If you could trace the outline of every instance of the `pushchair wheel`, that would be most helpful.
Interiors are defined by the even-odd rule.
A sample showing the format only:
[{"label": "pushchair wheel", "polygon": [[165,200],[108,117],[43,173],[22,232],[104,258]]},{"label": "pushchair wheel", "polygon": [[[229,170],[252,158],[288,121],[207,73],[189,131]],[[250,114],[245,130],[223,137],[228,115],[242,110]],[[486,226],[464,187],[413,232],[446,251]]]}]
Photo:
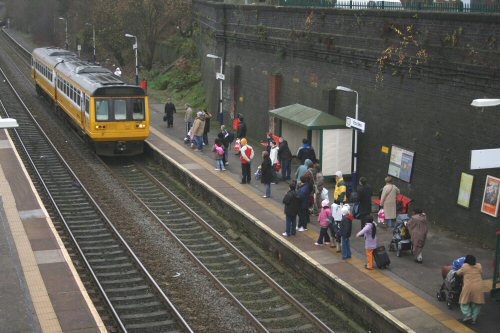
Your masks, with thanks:
[{"label": "pushchair wheel", "polygon": [[448,300],[447,302],[447,306],[451,311],[452,307],[452,302]]},{"label": "pushchair wheel", "polygon": [[391,242],[389,245],[389,250],[390,252],[394,252],[395,250],[395,246],[394,242]]},{"label": "pushchair wheel", "polygon": [[437,296],[438,301],[443,302],[441,301],[445,301],[446,297],[446,295],[444,291],[439,291],[436,296]]}]

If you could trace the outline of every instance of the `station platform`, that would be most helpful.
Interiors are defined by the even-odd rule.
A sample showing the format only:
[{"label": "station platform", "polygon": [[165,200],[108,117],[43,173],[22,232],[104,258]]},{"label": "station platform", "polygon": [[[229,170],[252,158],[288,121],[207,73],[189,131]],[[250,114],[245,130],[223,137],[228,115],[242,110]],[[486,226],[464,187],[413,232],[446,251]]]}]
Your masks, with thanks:
[{"label": "station platform", "polygon": [[[286,181],[272,186],[272,197],[268,199],[263,198],[264,186],[254,179],[250,185],[240,185],[241,171],[239,158],[231,152],[226,172],[215,171],[215,162],[210,148],[219,129],[218,121],[213,117],[209,137],[209,146],[202,152],[195,152],[183,143],[185,132],[183,105],[174,102],[178,111],[174,116],[174,126],[170,129],[162,119],[167,96],[163,93],[150,91],[150,103],[152,128],[148,143],[155,149],[174,158],[181,168],[210,186],[229,202],[243,210],[277,238],[294,246],[298,252],[308,257],[312,265],[320,266],[374,303],[403,329],[409,332],[497,332],[499,326],[500,302],[492,300],[489,295],[492,284],[494,250],[484,248],[479,244],[473,244],[431,224],[429,234],[423,252],[423,265],[416,264],[408,252],[397,258],[394,252],[390,252],[391,265],[389,269],[368,271],[364,267],[365,259],[363,239],[353,237],[360,228],[359,221],[354,221],[351,240],[352,260],[342,261],[340,254],[326,246],[320,247],[314,245],[319,233],[319,227],[313,215],[308,230],[293,237],[284,238],[282,234],[285,226],[282,199],[288,188]],[[32,186],[24,185],[29,183],[18,164],[12,167],[14,152],[4,135],[4,131],[0,130],[0,219],[3,227],[0,231],[0,260],[4,268],[0,273],[0,323],[8,323],[12,328],[7,331],[39,331],[42,320],[36,316],[51,312],[43,327],[52,323],[59,323],[58,329],[42,330],[49,332],[72,332],[61,325],[66,319],[59,319],[58,307],[53,305],[44,311],[44,305],[35,306],[29,291],[29,282],[23,276],[21,262],[27,260],[17,255],[18,250],[11,234],[10,220],[16,220],[20,228],[28,228],[21,216],[28,220],[37,218],[31,211],[43,210]],[[446,303],[437,301],[436,294],[442,282],[441,267],[466,254],[473,254],[482,265],[486,302],[483,306],[476,326],[461,324],[462,313],[458,308],[448,309]],[[25,236],[25,247],[30,248],[28,241],[33,238],[33,253],[27,262],[36,267],[46,265],[37,255],[46,257],[48,248],[38,247],[43,242],[28,232]],[[105,329],[90,305],[74,311],[74,316],[81,312],[95,320],[87,332],[99,331]],[[377,235],[380,245],[388,245],[392,237],[392,231],[378,228]],[[257,142],[249,140],[256,152],[252,168],[253,173],[261,162],[262,146]],[[26,207],[24,196],[32,196],[37,208]],[[32,50],[32,45],[20,36],[15,38]],[[18,186],[11,185],[13,177],[22,179]],[[44,304],[48,303],[55,295],[44,295]],[[21,192],[16,199],[10,188]],[[332,194],[334,184],[327,184],[328,191]],[[15,206],[15,199],[23,200],[21,206]],[[42,219],[50,222],[45,212]],[[292,169],[292,177],[295,171],[296,164]],[[66,253],[61,246],[60,253]],[[292,152],[299,147],[291,147]],[[54,239],[58,239],[54,230]],[[263,130],[262,139],[266,136]]]},{"label": "station platform", "polygon": [[107,331],[88,295],[55,228],[15,150],[6,130],[0,129],[0,267],[0,332],[67,332],[71,333],[84,332],[103,332]]},{"label": "station platform", "polygon": [[[397,258],[394,252],[389,252],[391,261],[390,269],[369,271],[364,268],[365,260],[364,239],[355,237],[355,233],[360,230],[360,221],[354,220],[351,242],[353,258],[347,261],[341,259],[341,254],[327,246],[314,246],[319,234],[319,226],[316,220],[317,216],[312,215],[308,230],[286,238],[282,236],[285,226],[282,199],[288,188],[288,182],[280,182],[276,185],[272,185],[272,194],[270,199],[263,198],[264,186],[259,180],[252,179],[251,184],[241,184],[241,166],[239,158],[232,150],[229,154],[229,164],[223,172],[215,170],[216,166],[211,148],[220,127],[216,117],[212,118],[209,136],[209,145],[204,147],[203,152],[196,152],[182,141],[185,136],[184,109],[183,105],[176,105],[178,111],[174,116],[174,125],[171,129],[163,122],[164,106],[162,96],[155,96],[150,102],[152,128],[150,137],[147,141],[153,148],[173,158],[183,170],[212,188],[233,205],[242,209],[265,229],[273,233],[284,242],[289,242],[314,265],[322,267],[376,304],[380,310],[409,332],[492,332],[498,330],[498,314],[500,310],[500,302],[495,302],[486,294],[487,303],[483,306],[481,314],[476,325],[465,325],[461,323],[462,315],[458,308],[448,309],[446,303],[437,301],[436,294],[442,284],[441,267],[450,264],[454,259],[467,254],[474,254],[483,266],[484,290],[488,294],[492,284],[492,260],[494,251],[469,243],[431,225],[427,241],[423,252],[424,264],[417,264],[409,253]],[[257,142],[249,140],[249,144],[255,149],[255,157],[252,166],[252,174],[262,161],[261,152],[265,149]],[[378,227],[377,235],[380,245],[388,246],[393,233],[389,230]],[[334,183],[326,185],[330,194],[333,193]],[[297,166],[292,166],[292,178]]]}]

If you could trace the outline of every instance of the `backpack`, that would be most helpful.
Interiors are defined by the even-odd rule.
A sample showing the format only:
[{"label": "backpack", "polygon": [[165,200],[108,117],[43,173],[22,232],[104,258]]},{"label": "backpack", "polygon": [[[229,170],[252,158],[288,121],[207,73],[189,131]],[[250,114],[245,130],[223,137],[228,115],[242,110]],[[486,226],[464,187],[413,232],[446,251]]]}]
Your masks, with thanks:
[{"label": "backpack", "polygon": [[221,146],[217,146],[216,148],[216,152],[219,153],[217,154],[221,156],[224,155],[224,151],[222,147]]}]

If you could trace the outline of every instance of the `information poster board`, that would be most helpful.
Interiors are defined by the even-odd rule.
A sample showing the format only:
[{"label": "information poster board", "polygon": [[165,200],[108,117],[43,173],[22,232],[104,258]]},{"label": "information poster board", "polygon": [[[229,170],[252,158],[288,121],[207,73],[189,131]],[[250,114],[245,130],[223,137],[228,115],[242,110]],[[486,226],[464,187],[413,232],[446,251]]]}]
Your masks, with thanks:
[{"label": "information poster board", "polygon": [[499,200],[500,192],[500,179],[492,176],[488,175],[486,179],[485,187],[483,197],[481,208],[481,212],[496,217],[498,213]]},{"label": "information poster board", "polygon": [[466,208],[469,208],[472,188],[474,176],[466,173],[462,172],[461,177],[459,191],[458,195],[457,204]]},{"label": "information poster board", "polygon": [[391,149],[390,163],[389,164],[388,174],[409,183],[411,179],[414,159],[414,152],[405,149],[397,146],[393,145]]}]

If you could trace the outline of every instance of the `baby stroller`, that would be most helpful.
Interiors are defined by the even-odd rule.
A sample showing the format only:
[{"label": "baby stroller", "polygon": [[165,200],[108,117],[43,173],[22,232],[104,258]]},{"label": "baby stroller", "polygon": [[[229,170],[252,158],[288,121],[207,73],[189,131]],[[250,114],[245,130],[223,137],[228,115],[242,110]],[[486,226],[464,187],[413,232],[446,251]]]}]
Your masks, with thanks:
[{"label": "baby stroller", "polygon": [[456,270],[450,269],[443,281],[439,291],[437,293],[437,297],[438,301],[446,301],[449,309],[452,309],[452,305],[458,305],[459,299],[463,284],[463,277],[456,275]]},{"label": "baby stroller", "polygon": [[396,251],[397,258],[401,256],[401,251],[405,251],[408,250],[412,251],[412,246],[411,237],[408,229],[405,224],[410,218],[408,214],[399,214],[396,219],[396,224],[393,230],[393,237],[389,245],[389,251]]}]

